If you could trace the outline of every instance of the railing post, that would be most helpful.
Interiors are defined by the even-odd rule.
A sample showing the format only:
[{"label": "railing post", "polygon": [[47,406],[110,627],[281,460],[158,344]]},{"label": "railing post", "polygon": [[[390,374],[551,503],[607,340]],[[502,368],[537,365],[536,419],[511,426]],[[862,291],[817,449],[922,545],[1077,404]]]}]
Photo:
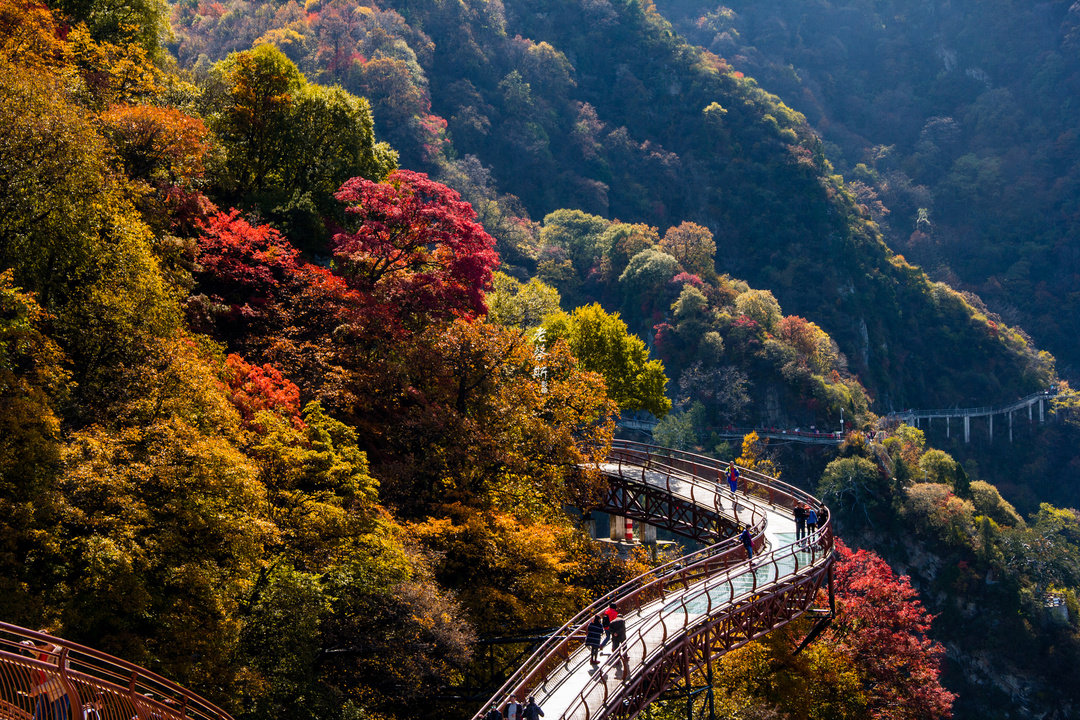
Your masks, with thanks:
[{"label": "railing post", "polygon": [[82,714],[82,702],[75,686],[70,682],[67,667],[68,662],[69,648],[62,647],[58,656],[58,667],[61,683],[69,700],[69,710],[71,718],[81,718]]}]

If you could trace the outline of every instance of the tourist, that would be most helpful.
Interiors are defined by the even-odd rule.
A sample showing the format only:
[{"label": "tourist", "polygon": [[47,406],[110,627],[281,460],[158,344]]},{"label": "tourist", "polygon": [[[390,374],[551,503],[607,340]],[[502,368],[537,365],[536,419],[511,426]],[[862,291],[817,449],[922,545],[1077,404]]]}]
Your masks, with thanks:
[{"label": "tourist", "polygon": [[503,720],[502,714],[497,708],[496,704],[492,703],[488,712],[484,715],[484,720]]},{"label": "tourist", "polygon": [[604,629],[601,616],[597,615],[590,623],[587,628],[586,633],[585,644],[590,650],[590,662],[594,665],[599,663],[598,656],[601,646],[604,633]]},{"label": "tourist", "polygon": [[807,536],[808,538],[816,532],[818,524],[818,515],[816,509],[810,505],[807,512]]},{"label": "tourist", "polygon": [[503,711],[503,718],[506,720],[522,720],[523,716],[523,707],[517,700],[515,695],[512,693]]},{"label": "tourist", "polygon": [[[31,720],[59,720],[70,717],[70,702],[63,683],[58,675],[52,675],[41,669],[34,669],[31,674],[32,684],[29,695],[35,698],[35,705]],[[59,666],[58,646],[46,641],[39,643],[31,641],[22,641],[33,653],[33,657],[42,662],[55,666]]]},{"label": "tourist", "polygon": [[615,603],[611,602],[608,607],[604,612],[602,616],[602,621],[604,628],[605,635],[602,643],[602,647],[607,645],[612,636],[611,624],[618,616],[618,611]]},{"label": "tourist", "polygon": [[796,541],[801,544],[806,535],[807,525],[807,518],[808,512],[805,504],[799,501],[794,508],[794,516],[796,527]]},{"label": "tourist", "polygon": [[613,641],[612,652],[614,654],[626,640],[626,630],[625,621],[622,617],[617,617],[610,622],[610,633]]},{"label": "tourist", "polygon": [[753,553],[753,541],[752,536],[748,527],[744,527],[740,535],[740,539],[747,553],[748,557],[752,565]]},{"label": "tourist", "polygon": [[533,696],[528,696],[528,702],[524,709],[524,716],[525,720],[539,720],[539,718],[544,716],[544,712],[536,702]]}]

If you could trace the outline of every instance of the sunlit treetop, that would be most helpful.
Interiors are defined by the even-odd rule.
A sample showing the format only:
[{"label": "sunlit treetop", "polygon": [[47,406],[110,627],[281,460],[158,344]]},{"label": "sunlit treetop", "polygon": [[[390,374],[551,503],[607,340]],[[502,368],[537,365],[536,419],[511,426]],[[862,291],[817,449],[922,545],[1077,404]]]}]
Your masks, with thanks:
[{"label": "sunlit treetop", "polygon": [[421,173],[397,169],[381,184],[357,177],[347,181],[335,196],[346,205],[351,229],[334,236],[334,256],[339,268],[358,289],[380,302],[391,303],[400,308],[404,317],[417,314],[446,317],[461,315],[481,315],[487,312],[484,294],[491,287],[493,270],[499,262],[494,240],[476,220],[476,213],[456,192]]}]

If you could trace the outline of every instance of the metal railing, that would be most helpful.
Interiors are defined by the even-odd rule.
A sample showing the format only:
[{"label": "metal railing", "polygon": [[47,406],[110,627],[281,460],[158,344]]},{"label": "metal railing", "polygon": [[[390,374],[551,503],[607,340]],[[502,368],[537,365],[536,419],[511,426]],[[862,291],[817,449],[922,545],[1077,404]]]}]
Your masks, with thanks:
[{"label": "metal railing", "polygon": [[6,623],[0,623],[0,720],[179,720],[232,720],[228,714],[205,699],[154,673],[96,650],[49,635]]},{"label": "metal railing", "polygon": [[[627,441],[615,441],[605,464],[615,466],[616,472],[607,474],[613,480],[612,487],[629,494],[642,490],[660,492],[669,500],[661,510],[650,508],[647,503],[635,503],[636,507],[629,507],[635,498],[624,495],[618,504],[613,497],[606,498],[605,510],[656,523],[665,519],[664,526],[681,535],[700,541],[717,541],[730,537],[739,524],[749,527],[758,547],[766,522],[765,513],[752,503],[744,503],[741,508],[750,512],[748,521],[726,511],[723,500],[730,500],[730,495],[717,493],[717,471],[728,466],[712,459],[688,454],[686,459],[648,453],[651,446]],[[648,517],[648,510],[667,512],[680,517]]]},{"label": "metal railing", "polygon": [[[644,620],[634,627],[618,651],[614,651],[591,674],[596,681],[583,686],[562,716],[563,720],[606,717],[610,710],[628,704],[621,701],[631,699],[639,711],[668,686],[664,679],[682,676],[681,667],[689,657],[681,658],[676,669],[664,664],[682,653],[697,659],[692,664],[696,666],[765,634],[797,617],[811,603],[831,560],[831,541],[824,538],[832,531],[826,527],[812,535],[805,550],[790,545],[757,557],[752,567],[741,558],[736,567],[710,574],[688,587],[666,587],[650,608],[644,608]],[[709,637],[710,631],[723,626],[723,637]],[[583,665],[586,661],[583,654],[577,662]],[[798,602],[789,602],[797,594]],[[697,652],[685,652],[693,646]]]},{"label": "metal railing", "polygon": [[[593,676],[598,679],[583,686],[561,717],[590,719],[614,715],[631,717],[670,685],[672,661],[689,667],[691,653],[702,662],[791,621],[809,607],[827,575],[832,561],[832,531],[825,507],[812,495],[760,473],[741,468],[743,506],[751,509],[750,525],[756,553],[762,549],[767,516],[755,503],[792,510],[799,502],[814,506],[823,517],[818,531],[805,541],[771,549],[757,557],[752,568],[740,541],[730,537],[644,573],[595,601],[572,618],[541,645],[473,718],[480,720],[487,708],[513,694],[521,698],[533,694],[551,695],[588,661],[581,649],[589,621],[614,601],[622,617],[638,617],[619,653],[611,655]],[[725,514],[721,504],[726,492],[717,490],[718,471],[726,471],[729,464],[702,455],[629,441],[615,441],[605,463],[604,472],[621,480],[632,474],[643,484],[690,501],[718,514]],[[616,669],[619,683],[608,681]]]}]

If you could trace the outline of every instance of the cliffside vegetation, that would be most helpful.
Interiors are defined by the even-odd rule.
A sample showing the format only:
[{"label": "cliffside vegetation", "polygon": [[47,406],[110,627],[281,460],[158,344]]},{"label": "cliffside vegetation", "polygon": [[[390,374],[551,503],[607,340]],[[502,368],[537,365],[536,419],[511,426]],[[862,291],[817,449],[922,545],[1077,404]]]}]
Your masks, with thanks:
[{"label": "cliffside vegetation", "polygon": [[[1052,358],[977,305],[894,254],[804,118],[719,57],[683,41],[650,3],[478,3],[220,2],[52,3],[0,0],[0,589],[0,617],[58,633],[152,668],[246,717],[411,718],[421,709],[459,717],[474,708],[444,702],[466,678],[485,679],[479,638],[547,627],[648,566],[644,553],[620,559],[597,548],[563,507],[590,508],[602,486],[593,464],[606,453],[619,412],[651,411],[680,445],[736,455],[715,431],[734,424],[834,427],[839,413],[861,428],[880,410],[912,404],[961,404],[1040,389],[1056,379]],[[987,627],[1035,658],[1048,647],[1070,659],[1076,645],[1074,624],[1043,631],[1033,622],[1045,592],[1075,601],[1075,512],[1044,505],[1029,522],[953,460],[904,429],[878,453],[854,439],[821,480],[846,530],[880,546],[895,563],[919,549],[881,540],[886,527],[997,582],[924,574],[935,612],[947,597],[988,597]],[[835,671],[815,713],[886,718],[900,700],[944,718],[953,697],[937,684],[938,637],[907,586],[868,551],[844,552],[849,612],[831,631],[834,644],[792,661],[787,634],[732,658],[724,688],[731,706],[799,716],[791,702],[823,667]],[[775,666],[783,683],[741,684],[740,672]],[[741,446],[743,465],[775,463],[752,437]],[[855,631],[865,619],[896,642],[876,647]],[[899,606],[910,622],[890,631],[885,615]],[[913,669],[907,678],[884,678],[890,662]]]}]

